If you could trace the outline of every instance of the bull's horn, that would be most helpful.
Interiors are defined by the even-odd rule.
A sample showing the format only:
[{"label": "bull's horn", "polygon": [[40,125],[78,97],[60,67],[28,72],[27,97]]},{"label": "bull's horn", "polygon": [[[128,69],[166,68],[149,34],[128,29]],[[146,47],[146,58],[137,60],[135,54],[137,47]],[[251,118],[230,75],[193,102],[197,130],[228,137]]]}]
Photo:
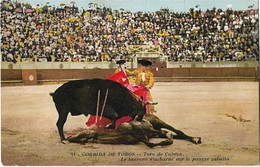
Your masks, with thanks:
[{"label": "bull's horn", "polygon": [[146,101],[145,100],[145,104],[153,105],[157,105],[158,103],[159,102]]}]

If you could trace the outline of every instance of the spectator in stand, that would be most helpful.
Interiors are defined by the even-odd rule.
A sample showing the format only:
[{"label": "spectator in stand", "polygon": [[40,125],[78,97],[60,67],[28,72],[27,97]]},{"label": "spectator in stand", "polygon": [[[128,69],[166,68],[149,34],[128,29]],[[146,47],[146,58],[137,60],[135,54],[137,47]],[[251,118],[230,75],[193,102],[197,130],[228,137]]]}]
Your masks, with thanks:
[{"label": "spectator in stand", "polygon": [[[75,51],[81,58],[77,61],[114,61],[122,58],[129,59],[126,45],[153,45],[161,47],[164,54],[169,56],[172,61],[220,61],[247,60],[259,59],[258,25],[258,10],[252,10],[234,11],[229,9],[225,11],[214,8],[205,12],[198,9],[190,9],[190,12],[175,13],[165,9],[152,13],[139,12],[135,13],[128,11],[119,11],[104,7],[92,6],[87,10],[83,9],[79,10],[76,6],[66,6],[58,7],[46,5],[37,5],[37,7],[32,7],[29,3],[24,4],[12,1],[1,1],[1,29],[3,33],[2,37],[2,61],[11,61],[19,59],[21,61],[32,61],[37,54],[39,62],[45,60],[50,61],[53,55],[55,61],[64,61],[73,60]],[[64,58],[64,52],[70,57]]]}]

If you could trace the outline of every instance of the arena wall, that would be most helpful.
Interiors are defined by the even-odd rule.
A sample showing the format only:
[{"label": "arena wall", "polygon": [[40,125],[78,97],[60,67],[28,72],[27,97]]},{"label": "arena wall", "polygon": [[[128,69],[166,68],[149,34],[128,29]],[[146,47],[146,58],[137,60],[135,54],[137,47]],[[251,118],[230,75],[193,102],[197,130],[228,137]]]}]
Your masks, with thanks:
[{"label": "arena wall", "polygon": [[[6,62],[2,62],[1,65],[1,69],[92,69],[96,68],[105,69],[113,69],[117,67],[116,63],[110,62],[22,62],[18,63]],[[189,68],[196,67],[212,67],[210,68],[219,67],[258,67],[258,62],[256,61],[222,61],[220,62],[209,62],[205,63],[201,62],[171,62],[163,63],[163,67],[172,68],[191,67]],[[135,68],[137,67],[137,63],[135,62],[127,62],[126,65],[129,68]],[[153,67],[156,67],[161,68],[160,64],[156,63],[154,63]]]},{"label": "arena wall", "polygon": [[[117,67],[117,64],[112,62],[22,62],[18,63],[6,62],[2,62],[1,65],[1,69],[97,69],[95,68],[102,69],[113,69]],[[137,66],[137,64],[132,62],[127,62],[126,65],[127,66],[131,68],[136,68]]]},{"label": "arena wall", "polygon": [[[17,64],[2,62],[1,77],[1,82],[2,86],[11,85],[31,85],[40,84],[61,83],[65,82],[69,80],[84,79],[100,78],[104,78],[114,73],[116,67],[117,67],[115,63],[42,63],[15,63]],[[171,66],[169,63],[165,66],[161,64],[156,64],[150,68],[154,75],[156,81],[163,81],[167,82],[176,81],[257,81],[259,75],[258,64],[254,65],[249,63],[243,65],[241,64],[238,66],[230,65],[226,67],[222,64],[223,67],[214,66],[210,67],[187,67],[183,66],[172,68],[166,66]],[[133,70],[138,65],[131,63],[126,63],[130,70]]]}]

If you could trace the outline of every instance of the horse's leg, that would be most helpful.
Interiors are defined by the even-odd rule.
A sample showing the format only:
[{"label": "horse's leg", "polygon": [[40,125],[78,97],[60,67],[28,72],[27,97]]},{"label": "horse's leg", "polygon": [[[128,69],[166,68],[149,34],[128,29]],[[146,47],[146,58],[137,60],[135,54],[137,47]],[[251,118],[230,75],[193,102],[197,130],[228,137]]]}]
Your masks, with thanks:
[{"label": "horse's leg", "polygon": [[173,140],[172,139],[168,139],[160,142],[158,143],[154,143],[150,142],[148,138],[145,136],[142,140],[142,142],[148,146],[148,147],[152,148],[156,146],[164,146],[173,144]]},{"label": "horse's leg", "polygon": [[146,114],[148,115],[145,115],[144,119],[148,120],[153,126],[154,130],[155,129],[161,130],[159,129],[164,128],[172,131],[177,134],[178,138],[181,139],[187,140],[192,142],[196,144],[200,144],[201,142],[201,137],[192,137],[185,134],[182,131],[178,130],[177,130],[168,124],[159,119],[157,116],[150,114]]},{"label": "horse's leg", "polygon": [[161,138],[167,138],[171,140],[171,138],[172,140],[174,136],[171,132],[164,130],[158,130],[154,129],[154,134],[153,132],[154,136],[154,137]]},{"label": "horse's leg", "polygon": [[110,144],[136,144],[140,141],[128,134],[126,134],[115,132],[97,132],[87,133],[83,132],[75,136],[69,137],[68,136],[68,140],[69,142],[78,143],[85,143],[89,142],[93,143]]},{"label": "horse's leg", "polygon": [[[132,136],[146,144],[148,147],[152,148],[156,146],[160,146],[169,145],[173,143],[172,136],[173,135],[169,135],[169,133],[167,131],[154,129],[151,125],[151,127],[147,127],[143,129],[141,125],[140,128],[137,128],[138,125],[134,125],[133,128],[133,129],[137,130],[137,134],[133,133]],[[167,140],[162,141],[158,143],[153,143],[149,141],[149,138],[154,138],[152,137],[161,138],[167,138]]]},{"label": "horse's leg", "polygon": [[95,141],[96,143],[109,144],[137,144],[139,141],[140,140],[136,138],[131,135],[126,133],[126,134],[115,132],[109,132],[104,136],[102,136],[98,137]]},{"label": "horse's leg", "polygon": [[86,143],[89,141],[87,140],[93,139],[96,134],[96,132],[89,133],[83,132],[81,133],[80,133],[75,136],[70,136],[68,137],[68,141],[74,143]]}]

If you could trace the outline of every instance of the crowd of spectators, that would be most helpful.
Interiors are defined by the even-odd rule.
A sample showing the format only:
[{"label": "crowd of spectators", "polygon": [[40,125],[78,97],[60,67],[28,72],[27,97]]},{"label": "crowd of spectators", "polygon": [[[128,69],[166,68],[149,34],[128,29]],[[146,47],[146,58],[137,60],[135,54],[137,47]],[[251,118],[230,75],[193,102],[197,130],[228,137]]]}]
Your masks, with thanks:
[{"label": "crowd of spectators", "polygon": [[131,61],[131,56],[136,53],[127,49],[127,45],[148,45],[155,46],[159,45],[162,49],[164,55],[169,57],[169,61],[201,61],[206,62],[213,61],[233,61],[254,60],[259,58],[258,28],[259,24],[258,19],[258,10],[251,9],[240,11],[235,11],[231,9],[224,10],[213,8],[203,12],[196,8],[191,8],[189,12],[175,12],[164,9],[154,12],[139,12],[133,13],[125,9],[116,10],[91,4],[84,9],[78,9],[74,4],[69,5],[62,4],[57,7],[47,4],[34,7],[27,3],[26,4],[3,0],[1,3],[1,53],[2,61],[36,61],[60,61],[114,61],[120,59],[125,59]]}]

